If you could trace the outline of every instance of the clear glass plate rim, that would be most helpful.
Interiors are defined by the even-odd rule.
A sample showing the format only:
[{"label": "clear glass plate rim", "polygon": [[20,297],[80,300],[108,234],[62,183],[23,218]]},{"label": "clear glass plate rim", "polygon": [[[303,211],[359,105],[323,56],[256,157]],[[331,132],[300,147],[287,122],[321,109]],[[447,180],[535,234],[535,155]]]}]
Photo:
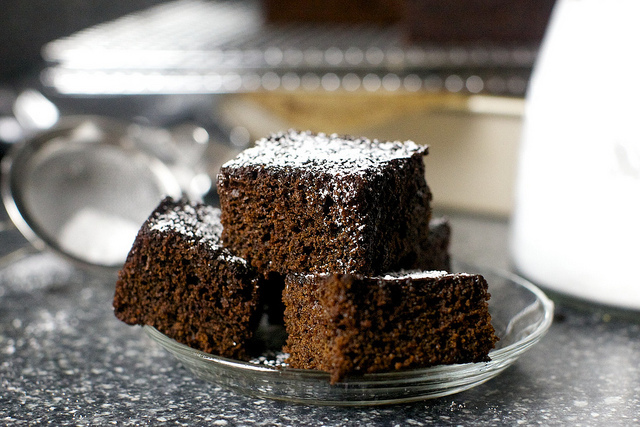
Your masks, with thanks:
[{"label": "clear glass plate rim", "polygon": [[[145,325],[144,329],[146,333],[172,353],[178,353],[192,360],[197,359],[206,362],[230,368],[243,375],[254,374],[262,374],[283,379],[288,377],[306,380],[329,380],[329,374],[321,371],[290,368],[286,367],[282,368],[270,367],[254,363],[236,360],[214,355],[190,348],[169,338],[151,326]],[[356,384],[360,382],[382,384],[386,382],[395,383],[400,380],[405,381],[424,381],[426,376],[434,382],[441,378],[449,382],[450,375],[454,373],[460,375],[466,371],[474,375],[494,370],[498,360],[493,358],[490,362],[444,365],[399,371],[365,374],[360,377],[345,378],[344,383]],[[479,366],[486,366],[480,369]]]},{"label": "clear glass plate rim", "polygon": [[[505,347],[493,350],[489,354],[491,361],[485,362],[434,366],[407,370],[365,374],[361,376],[345,379],[344,384],[356,384],[362,382],[368,384],[401,381],[423,381],[427,378],[434,382],[441,379],[449,381],[451,375],[464,376],[465,371],[475,376],[506,368],[509,364],[509,360],[514,359],[527,350],[542,338],[552,324],[554,308],[553,302],[536,286],[527,280],[513,273],[501,270],[475,266],[481,272],[490,273],[511,281],[532,293],[536,298],[530,306],[537,304],[542,305],[543,318],[536,323],[531,325],[536,328],[524,337]],[[272,376],[281,380],[287,378],[293,378],[305,380],[329,379],[329,374],[321,371],[297,369],[285,367],[279,368],[226,358],[193,349],[170,338],[151,326],[145,325],[143,328],[147,335],[172,353],[180,353],[183,357],[229,368],[242,375],[253,374]]]}]

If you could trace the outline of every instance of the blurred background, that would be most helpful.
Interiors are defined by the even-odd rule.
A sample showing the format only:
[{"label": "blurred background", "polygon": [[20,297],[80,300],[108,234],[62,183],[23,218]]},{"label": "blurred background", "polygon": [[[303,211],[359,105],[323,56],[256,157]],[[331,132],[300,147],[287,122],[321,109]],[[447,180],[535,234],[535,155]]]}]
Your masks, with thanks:
[{"label": "blurred background", "polygon": [[62,116],[84,114],[104,116],[165,128],[192,122],[207,130],[210,139],[204,158],[212,178],[222,162],[267,133],[291,127],[395,140],[411,139],[431,147],[426,163],[428,182],[434,192],[434,206],[506,217],[512,210],[513,186],[526,89],[554,1],[495,0],[454,2],[434,0],[308,0],[178,1],[138,0],[128,2],[88,1],[31,1],[3,0],[0,18],[0,133],[4,150],[24,135],[23,123],[14,123],[16,100],[23,91],[34,88],[53,104]]}]

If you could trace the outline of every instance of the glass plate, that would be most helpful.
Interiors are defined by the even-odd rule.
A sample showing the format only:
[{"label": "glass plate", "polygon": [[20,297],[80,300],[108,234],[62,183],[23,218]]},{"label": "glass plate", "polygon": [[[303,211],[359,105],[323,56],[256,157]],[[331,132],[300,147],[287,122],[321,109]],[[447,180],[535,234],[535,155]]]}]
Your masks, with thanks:
[{"label": "glass plate", "polygon": [[552,323],[554,305],[540,289],[524,279],[511,273],[472,266],[457,264],[455,270],[482,274],[487,280],[491,297],[489,304],[493,325],[500,340],[490,353],[491,361],[487,362],[437,366],[433,367],[347,377],[343,382],[333,385],[329,383],[329,374],[319,371],[295,369],[284,367],[277,368],[263,364],[233,360],[201,352],[172,340],[150,326],[144,326],[145,333],[171,353],[198,377],[223,387],[258,397],[310,404],[350,406],[361,405],[377,405],[415,401],[446,396],[466,390],[483,383],[499,374],[516,361],[518,357],[540,340]]}]

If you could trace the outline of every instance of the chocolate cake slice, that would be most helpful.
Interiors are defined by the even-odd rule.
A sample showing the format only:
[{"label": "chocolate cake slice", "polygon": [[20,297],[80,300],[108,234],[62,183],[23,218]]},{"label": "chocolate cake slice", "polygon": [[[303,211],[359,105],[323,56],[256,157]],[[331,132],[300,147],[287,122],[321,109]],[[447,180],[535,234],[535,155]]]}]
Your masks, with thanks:
[{"label": "chocolate cake slice", "polygon": [[152,326],[169,337],[198,350],[231,358],[247,359],[247,346],[260,317],[259,286],[257,275],[243,259],[233,255],[221,245],[220,236],[222,229],[219,210],[203,204],[193,203],[183,199],[177,201],[169,198],[163,200],[140,229],[132,248],[118,277],[113,304],[116,316],[125,323]]},{"label": "chocolate cake slice", "polygon": [[233,253],[246,259],[262,273],[317,272],[377,274],[401,269],[420,268],[427,254],[424,242],[428,240],[431,193],[425,180],[423,158],[427,153],[427,147],[410,142],[386,142],[364,138],[346,137],[290,130],[259,140],[254,147],[244,151],[223,166],[218,177],[218,191],[222,210],[223,242]]},{"label": "chocolate cake slice", "polygon": [[487,283],[481,275],[432,272],[400,273],[374,277],[368,277],[356,274],[293,274],[287,276],[283,299],[286,307],[284,319],[288,337],[285,349],[290,355],[287,363],[294,368],[322,370],[331,373],[331,383],[339,382],[347,375],[390,371],[408,368],[428,367],[433,365],[489,361],[488,354],[497,340],[488,310]]}]

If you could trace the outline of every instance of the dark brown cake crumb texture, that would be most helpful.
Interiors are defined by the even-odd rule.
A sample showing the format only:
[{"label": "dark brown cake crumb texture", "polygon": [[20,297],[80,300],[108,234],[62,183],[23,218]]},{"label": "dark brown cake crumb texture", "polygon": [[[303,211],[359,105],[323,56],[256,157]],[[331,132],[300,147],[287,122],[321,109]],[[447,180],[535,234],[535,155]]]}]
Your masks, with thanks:
[{"label": "dark brown cake crumb texture", "polygon": [[[164,212],[189,206],[185,201],[176,203],[167,198],[140,230],[133,247],[118,277],[113,305],[117,317],[128,324],[153,326],[167,336],[198,350],[227,357],[242,359],[247,359],[246,343],[251,337],[259,319],[259,288],[256,274],[241,261],[232,257],[226,250],[207,239],[203,241],[192,236],[193,229],[185,224],[163,231],[152,228]],[[176,232],[181,227],[183,232]]]},{"label": "dark brown cake crumb texture", "polygon": [[[233,253],[246,259],[262,273],[331,272],[374,274],[402,269],[422,268],[430,262],[431,251],[428,244],[431,193],[424,179],[424,146],[411,151],[398,142],[391,148],[376,141],[334,136],[318,137],[314,134],[292,132],[274,135],[251,154],[241,154],[240,160],[223,165],[218,178],[218,191],[222,208],[223,240]],[[340,142],[346,151],[356,149],[391,156],[396,152],[407,154],[380,161],[370,166],[363,160],[364,167],[354,161],[328,158],[316,163],[308,162],[301,166],[292,161],[283,165],[269,163],[270,158],[264,154],[274,146],[293,157],[309,147],[340,147]]]},{"label": "dark brown cake crumb texture", "polygon": [[439,278],[417,279],[397,279],[369,278],[359,275],[289,276],[284,294],[286,323],[289,334],[286,351],[290,352],[289,365],[294,368],[323,370],[330,373],[332,384],[341,380],[349,373],[368,373],[445,364],[489,361],[487,354],[497,342],[487,309],[487,283],[481,276],[450,274]]}]

